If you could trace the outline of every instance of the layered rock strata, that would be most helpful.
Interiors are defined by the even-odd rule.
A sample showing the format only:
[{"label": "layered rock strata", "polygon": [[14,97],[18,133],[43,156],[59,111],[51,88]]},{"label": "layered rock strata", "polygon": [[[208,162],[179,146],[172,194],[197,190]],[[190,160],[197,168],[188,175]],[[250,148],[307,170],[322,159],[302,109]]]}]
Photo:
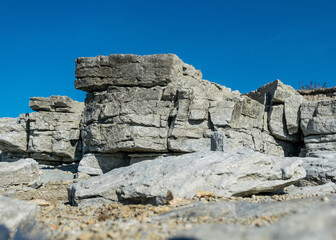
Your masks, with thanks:
[{"label": "layered rock strata", "polygon": [[[202,79],[201,72],[182,62],[175,54],[163,54],[144,56],[116,54],[118,55],[102,56],[87,58],[77,58],[76,63],[76,88],[88,92],[85,102],[82,137],[84,153],[110,155],[124,153],[126,162],[138,162],[137,158],[141,159],[154,158],[169,154],[179,154],[211,149],[211,139],[216,132],[225,142],[223,149],[231,149],[248,148],[258,151],[282,156],[295,155],[287,142],[279,140],[273,136],[278,134],[280,139],[292,142],[298,139],[294,136],[285,136],[281,129],[282,123],[274,123],[275,130],[269,131],[264,102],[259,102],[241,94],[219,85]],[[293,115],[289,125],[292,132],[297,131],[297,120]],[[279,115],[283,109],[276,109],[272,116]]]},{"label": "layered rock strata", "polygon": [[53,162],[57,164],[64,162],[71,162],[81,159],[81,143],[80,130],[84,105],[65,96],[52,96],[48,98],[37,97],[31,98],[30,107],[37,112],[33,112],[28,114],[23,114],[18,118],[0,118],[0,148],[2,151],[2,161],[15,161],[22,158],[30,157],[41,162]]},{"label": "layered rock strata", "polygon": [[308,156],[335,159],[336,155],[336,99],[332,99],[334,100],[315,102],[306,102],[301,105],[301,120],[300,124],[304,135],[305,151],[304,155]]}]

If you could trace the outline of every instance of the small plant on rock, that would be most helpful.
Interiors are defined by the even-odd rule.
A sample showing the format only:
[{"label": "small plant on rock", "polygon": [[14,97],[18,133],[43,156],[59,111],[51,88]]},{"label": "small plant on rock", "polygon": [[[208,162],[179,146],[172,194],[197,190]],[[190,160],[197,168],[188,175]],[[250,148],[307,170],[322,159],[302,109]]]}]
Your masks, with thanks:
[{"label": "small plant on rock", "polygon": [[305,84],[302,80],[302,84],[300,81],[299,84],[299,90],[309,90],[318,89],[322,89],[326,88],[326,82],[322,85],[319,83],[318,83],[311,81],[310,86],[309,84]]}]

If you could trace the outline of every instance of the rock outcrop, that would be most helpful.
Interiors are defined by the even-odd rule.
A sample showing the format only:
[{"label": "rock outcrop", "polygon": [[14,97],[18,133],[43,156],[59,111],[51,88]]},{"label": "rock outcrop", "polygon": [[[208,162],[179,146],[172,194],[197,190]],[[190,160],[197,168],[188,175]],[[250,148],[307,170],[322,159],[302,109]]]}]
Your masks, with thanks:
[{"label": "rock outcrop", "polygon": [[84,105],[67,97],[61,96],[52,96],[48,98],[31,98],[30,107],[38,112],[30,113],[28,117],[29,121],[29,127],[28,132],[29,138],[27,151],[32,158],[41,161],[70,162],[81,159],[82,150],[81,148],[80,127]]},{"label": "rock outcrop", "polygon": [[185,63],[174,54],[162,54],[142,56],[127,54],[81,58],[76,59],[76,88],[88,92],[84,104],[62,96],[52,96],[48,98],[31,97],[30,107],[37,112],[22,115],[16,119],[6,118],[0,119],[0,149],[3,161],[11,161],[30,157],[43,163],[54,164],[83,160],[80,166],[80,172],[92,175],[102,174],[116,168],[125,166],[145,160],[206,150],[229,151],[248,149],[277,156],[291,156],[334,157],[336,151],[335,88],[327,89],[297,91],[278,80],[265,85],[254,91],[244,95],[203,79],[200,71]]},{"label": "rock outcrop", "polygon": [[15,161],[25,157],[29,157],[42,162],[58,164],[64,162],[71,162],[80,160],[82,156],[80,129],[84,104],[73,100],[68,97],[62,96],[52,96],[48,98],[37,97],[31,98],[30,107],[38,112],[23,114],[18,118],[0,118],[0,148],[2,151],[2,161]]},{"label": "rock outcrop", "polygon": [[[223,149],[236,149],[247,148],[266,153],[282,156],[297,155],[297,145],[290,143],[298,141],[297,133],[299,123],[296,115],[299,106],[294,98],[296,105],[291,102],[287,103],[288,127],[292,136],[288,134],[283,120],[285,112],[283,105],[279,106],[274,106],[268,118],[265,108],[265,102],[252,99],[237,92],[233,92],[229,89],[202,79],[201,72],[182,62],[175,54],[163,54],[144,56],[118,54],[114,55],[85,58],[77,58],[76,63],[76,88],[88,92],[85,102],[82,137],[84,153],[110,156],[110,161],[114,161],[113,154],[125,154],[125,162],[138,162],[137,157],[141,159],[143,154],[150,154],[150,159],[169,154],[179,154],[211,149],[211,139],[215,133],[222,136],[225,145]],[[273,83],[275,103],[284,103],[288,96],[302,98],[294,89],[277,81]]]},{"label": "rock outcrop", "polygon": [[251,151],[231,152],[227,153],[210,151],[205,151],[178,156],[162,158],[154,161],[145,161],[126,167],[113,170],[101,176],[91,178],[73,185],[68,188],[69,196],[69,201],[75,204],[88,204],[117,201],[126,202],[141,203],[164,204],[174,198],[183,198],[190,199],[196,195],[198,191],[203,191],[210,192],[218,196],[247,196],[262,192],[273,192],[276,190],[292,184],[305,177],[306,173],[302,166],[302,159],[277,157]]}]

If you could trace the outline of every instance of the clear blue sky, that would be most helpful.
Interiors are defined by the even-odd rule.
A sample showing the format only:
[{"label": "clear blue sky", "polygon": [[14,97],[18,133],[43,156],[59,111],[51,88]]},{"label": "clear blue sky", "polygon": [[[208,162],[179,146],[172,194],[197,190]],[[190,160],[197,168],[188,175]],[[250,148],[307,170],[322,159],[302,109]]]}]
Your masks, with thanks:
[{"label": "clear blue sky", "polygon": [[202,71],[204,78],[244,93],[254,90],[260,86],[278,78],[298,89],[298,81],[327,83],[329,87],[336,85],[336,0],[283,0],[279,1],[265,0],[198,1],[122,0],[76,0],[58,1],[46,0],[1,0],[0,5],[0,68],[1,72],[0,117],[17,117],[20,113],[31,112],[28,106],[30,96],[66,95],[80,101],[84,101],[85,93],[74,88],[75,58],[81,57],[122,53],[144,54],[167,53],[175,53],[185,62],[193,65]]}]

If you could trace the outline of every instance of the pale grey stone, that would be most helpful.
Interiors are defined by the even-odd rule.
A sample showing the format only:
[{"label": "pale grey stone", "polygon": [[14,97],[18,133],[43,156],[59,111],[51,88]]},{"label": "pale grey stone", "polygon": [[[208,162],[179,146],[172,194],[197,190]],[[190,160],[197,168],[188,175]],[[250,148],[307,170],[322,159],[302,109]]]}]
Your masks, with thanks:
[{"label": "pale grey stone", "polygon": [[211,139],[209,138],[192,139],[184,138],[181,137],[177,139],[169,139],[168,142],[168,149],[174,152],[182,152],[186,153],[202,151],[207,151],[211,150]]},{"label": "pale grey stone", "polygon": [[43,97],[34,97],[30,98],[29,107],[34,110],[36,111],[57,112],[78,113],[82,113],[84,107],[84,103],[78,102],[66,96],[51,96],[47,98]]},{"label": "pale grey stone", "polygon": [[303,103],[301,107],[301,127],[303,132],[306,136],[311,135],[332,134],[336,133],[336,119],[335,115],[336,111],[336,100],[332,100],[330,101],[325,101],[310,103]]},{"label": "pale grey stone", "polygon": [[0,196],[0,225],[2,225],[9,229],[12,236],[14,235],[17,230],[21,230],[27,228],[35,222],[36,206],[35,204],[29,203],[24,201],[16,200]]},{"label": "pale grey stone", "polygon": [[26,151],[27,143],[27,123],[25,118],[24,117],[14,118],[9,118],[5,117],[7,118],[0,118],[0,149],[4,152],[17,152],[21,153]]},{"label": "pale grey stone", "polygon": [[327,183],[331,181],[336,183],[336,161],[335,154],[333,158],[323,158],[325,159],[319,158],[303,158],[303,166],[306,170],[307,174],[305,179],[312,183],[319,184],[323,184]]},{"label": "pale grey stone", "polygon": [[303,187],[290,186],[285,189],[285,193],[289,196],[298,197],[303,197],[320,196],[324,196],[328,194],[331,194],[336,193],[336,184],[332,182],[328,182],[326,183],[321,185],[313,186],[301,186]]},{"label": "pale grey stone", "polygon": [[303,213],[287,216],[280,220],[280,221],[268,226],[260,228],[252,227],[247,227],[242,225],[214,224],[203,224],[178,234],[178,239],[196,239],[200,240],[211,239],[217,240],[222,239],[247,240],[247,239],[270,240],[279,240],[296,239],[300,240],[323,239],[334,239],[335,233],[334,226],[336,223],[336,216],[335,205],[322,205],[322,207]]},{"label": "pale grey stone", "polygon": [[272,105],[269,113],[268,124],[270,131],[274,137],[275,136],[278,139],[286,141],[298,141],[298,136],[295,136],[289,135],[286,124],[284,123],[286,122],[284,114],[284,105]]},{"label": "pale grey stone", "polygon": [[212,103],[209,109],[210,117],[212,123],[216,126],[226,126],[230,123],[235,103],[231,101],[220,101],[222,102],[218,102]]},{"label": "pale grey stone", "polygon": [[103,175],[86,180],[70,186],[68,189],[69,197],[69,201],[75,204],[81,204],[82,200],[88,204],[91,200],[94,201],[99,196],[107,201],[138,202],[150,202],[156,204],[164,204],[169,197],[192,198],[199,190],[208,191],[220,196],[246,196],[262,192],[272,192],[278,189],[292,184],[305,177],[305,170],[301,167],[302,159],[298,158],[284,158],[267,155],[250,151],[245,151],[234,153],[212,152],[208,151],[206,152],[200,152],[178,156],[161,158],[154,161],[145,161],[126,167],[113,170]]},{"label": "pale grey stone", "polygon": [[89,175],[94,176],[101,175],[115,168],[122,167],[129,165],[129,161],[124,154],[112,154],[108,155],[96,154],[86,154],[82,159],[79,164],[78,168],[78,172],[85,173]]},{"label": "pale grey stone", "polygon": [[29,114],[29,139],[27,152],[34,158],[38,160],[66,162],[72,162],[80,158],[81,152],[80,129],[82,113],[81,111],[76,113],[60,112],[46,112],[42,111],[40,112],[34,112]]},{"label": "pale grey stone", "polygon": [[297,133],[298,133],[299,128],[300,124],[300,106],[303,101],[303,97],[299,95],[294,95],[290,97],[285,99],[284,106],[286,125],[289,135],[293,135]]},{"label": "pale grey stone", "polygon": [[280,80],[276,80],[272,82],[262,86],[255,91],[249,93],[248,96],[256,100],[262,104],[270,105],[273,103],[284,103],[286,99],[292,96],[296,95],[300,95],[294,88],[288,85],[283,84]]},{"label": "pale grey stone", "polygon": [[32,182],[40,180],[39,179],[39,169],[38,164],[35,160],[31,159],[22,159],[16,162],[0,162],[0,186],[8,186],[18,184],[28,184]]}]

